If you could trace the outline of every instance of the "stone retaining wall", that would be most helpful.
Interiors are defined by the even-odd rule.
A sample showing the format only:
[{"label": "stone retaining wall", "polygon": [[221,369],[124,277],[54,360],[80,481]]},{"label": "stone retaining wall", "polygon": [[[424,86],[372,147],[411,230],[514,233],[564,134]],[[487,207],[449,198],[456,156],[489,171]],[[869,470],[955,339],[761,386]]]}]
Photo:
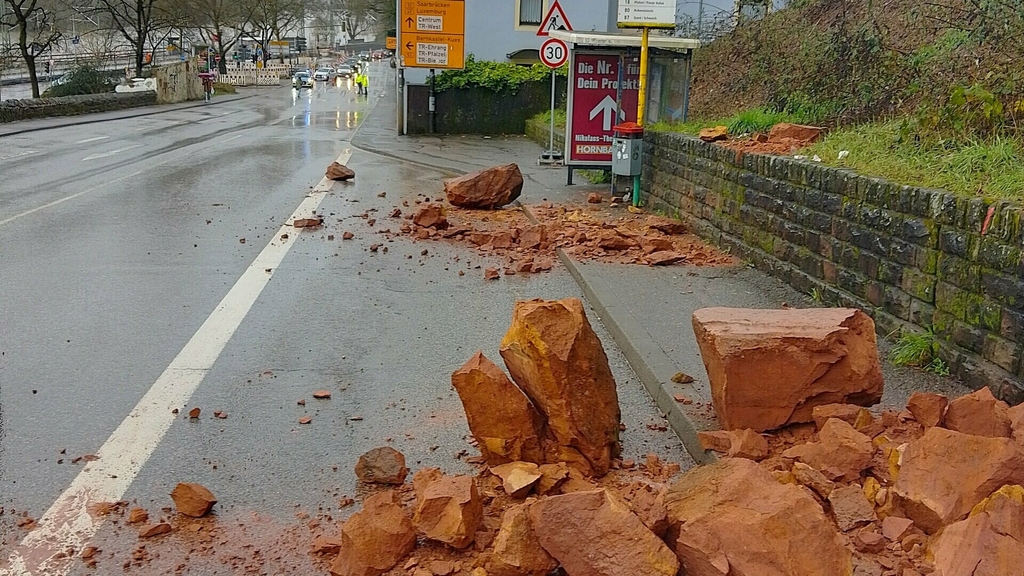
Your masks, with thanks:
[{"label": "stone retaining wall", "polygon": [[[542,122],[531,118],[525,121],[525,133],[528,138],[540,145],[547,151],[550,140],[550,124],[547,122]],[[554,135],[554,150],[564,152],[565,127],[556,125]]]},{"label": "stone retaining wall", "polygon": [[38,118],[58,116],[67,116],[126,109],[156,104],[156,92],[138,92],[136,93],[110,93],[48,98],[7,100],[0,102],[0,122],[8,122]]},{"label": "stone retaining wall", "polygon": [[862,308],[874,318],[879,334],[930,328],[941,338],[941,354],[953,374],[975,389],[988,384],[996,395],[1015,404],[1024,401],[1022,352],[1024,348],[1024,281],[1022,207],[1009,202],[962,197],[943,191],[906,186],[790,158],[744,154],[682,135],[649,132],[645,149],[642,194],[648,207],[677,217],[690,224],[698,233],[803,292],[819,294],[824,303]]}]

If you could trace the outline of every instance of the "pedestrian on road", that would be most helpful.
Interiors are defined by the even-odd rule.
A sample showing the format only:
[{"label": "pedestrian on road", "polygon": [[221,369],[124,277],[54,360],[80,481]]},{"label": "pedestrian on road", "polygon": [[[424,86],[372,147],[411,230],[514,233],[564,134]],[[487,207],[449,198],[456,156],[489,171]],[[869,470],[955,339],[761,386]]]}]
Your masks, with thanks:
[{"label": "pedestrian on road", "polygon": [[364,76],[362,72],[356,73],[355,82],[357,90],[357,95],[363,95],[363,80]]},{"label": "pedestrian on road", "polygon": [[364,96],[368,96],[368,77],[365,73],[361,73],[361,92]]},{"label": "pedestrian on road", "polygon": [[212,75],[206,74],[201,75],[203,85],[204,93],[204,102],[209,103],[211,100],[213,88],[213,80]]}]

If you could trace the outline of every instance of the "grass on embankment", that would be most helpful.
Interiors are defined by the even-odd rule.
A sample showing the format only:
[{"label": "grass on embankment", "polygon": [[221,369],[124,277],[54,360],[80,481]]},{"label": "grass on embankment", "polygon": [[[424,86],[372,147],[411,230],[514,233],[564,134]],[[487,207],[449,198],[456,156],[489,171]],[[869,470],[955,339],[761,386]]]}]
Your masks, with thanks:
[{"label": "grass on embankment", "polygon": [[237,92],[236,88],[229,84],[217,82],[213,83],[214,94],[236,94]]},{"label": "grass on embankment", "polygon": [[[824,140],[800,152],[809,156],[818,155],[824,164],[850,168],[862,174],[880,177],[903,184],[942,189],[959,194],[993,199],[1024,200],[1024,145],[1016,139],[998,137],[985,141],[972,141],[964,143],[925,144],[915,142],[913,137],[901,137],[901,124],[896,122],[863,125],[831,132]],[[844,150],[850,153],[841,162],[838,158],[839,152]]]}]

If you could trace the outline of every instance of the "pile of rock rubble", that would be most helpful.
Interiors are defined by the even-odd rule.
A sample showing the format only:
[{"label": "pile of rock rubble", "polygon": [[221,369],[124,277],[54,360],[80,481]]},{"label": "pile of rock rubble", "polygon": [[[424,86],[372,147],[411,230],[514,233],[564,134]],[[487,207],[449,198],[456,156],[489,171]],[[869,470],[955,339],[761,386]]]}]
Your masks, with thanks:
[{"label": "pile of rock rubble", "polygon": [[916,393],[903,411],[872,412],[863,406],[877,403],[883,389],[872,321],[860,311],[839,309],[758,311],[708,308],[694,314],[694,325],[723,431],[700,433],[701,443],[723,455],[715,464],[694,468],[669,485],[674,470],[651,455],[642,465],[619,459],[621,431],[615,385],[603,350],[578,300],[518,302],[499,350],[509,375],[479,352],[451,376],[481,454],[482,471],[477,476],[447,476],[437,469],[419,470],[408,485],[404,456],[387,447],[364,456],[356,470],[363,481],[393,485],[365,499],[362,509],[341,526],[339,538],[321,540],[318,551],[336,553],[330,572],[336,576],[407,575],[411,576],[628,575],[743,576],[1008,576],[1020,574],[1024,561],[1024,407],[1009,407],[985,389],[951,401],[937,394]]}]

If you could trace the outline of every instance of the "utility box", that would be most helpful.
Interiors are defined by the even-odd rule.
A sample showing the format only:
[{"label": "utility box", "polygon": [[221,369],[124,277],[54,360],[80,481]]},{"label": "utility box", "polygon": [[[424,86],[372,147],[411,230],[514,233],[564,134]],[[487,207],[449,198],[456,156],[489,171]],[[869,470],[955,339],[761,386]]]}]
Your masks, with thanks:
[{"label": "utility box", "polygon": [[633,122],[627,122],[615,126],[612,147],[612,162],[611,169],[613,174],[623,176],[636,176],[641,175],[643,139],[644,128]]}]

